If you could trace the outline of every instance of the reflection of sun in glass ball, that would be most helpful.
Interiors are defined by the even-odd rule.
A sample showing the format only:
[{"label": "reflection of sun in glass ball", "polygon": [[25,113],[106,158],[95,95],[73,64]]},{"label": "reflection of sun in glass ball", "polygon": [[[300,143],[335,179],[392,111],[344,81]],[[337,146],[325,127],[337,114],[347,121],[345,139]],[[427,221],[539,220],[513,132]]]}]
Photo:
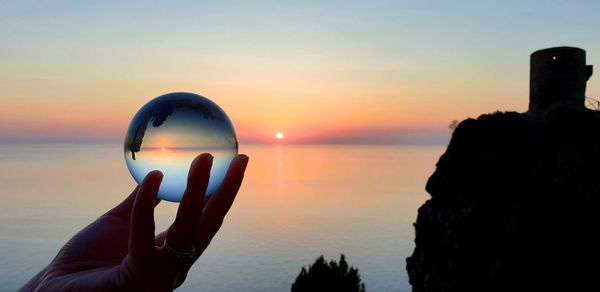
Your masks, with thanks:
[{"label": "reflection of sun in glass ball", "polygon": [[137,183],[141,183],[146,174],[153,170],[160,170],[164,175],[158,194],[160,199],[176,202],[180,201],[187,183],[187,176],[191,162],[199,154],[206,152],[210,153],[214,156],[210,179],[206,194],[210,195],[220,186],[231,161],[238,151],[238,142],[233,125],[226,114],[218,105],[204,97],[195,94],[178,92],[166,94],[158,97],[145,104],[136,114],[130,123],[124,143],[125,159],[130,172]]}]

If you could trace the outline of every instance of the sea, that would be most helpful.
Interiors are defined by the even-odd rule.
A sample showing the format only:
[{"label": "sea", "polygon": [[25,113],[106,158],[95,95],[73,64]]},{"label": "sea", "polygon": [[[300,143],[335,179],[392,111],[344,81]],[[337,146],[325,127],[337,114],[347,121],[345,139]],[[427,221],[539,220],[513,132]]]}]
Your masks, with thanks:
[{"label": "sea", "polygon": [[[177,291],[288,291],[302,268],[312,263],[318,256],[338,260],[343,253],[349,265],[356,267],[368,291],[411,291],[405,265],[414,248],[414,226],[418,209],[429,197],[424,188],[446,146],[350,145],[292,145],[280,144],[242,145],[239,151],[251,157],[241,190],[220,231],[190,271],[185,282]],[[0,291],[15,291],[50,262],[64,243],[78,231],[124,199],[136,186],[126,166],[122,144],[0,144]],[[158,232],[170,226],[176,213],[177,203],[163,201],[156,207],[155,216]]]}]

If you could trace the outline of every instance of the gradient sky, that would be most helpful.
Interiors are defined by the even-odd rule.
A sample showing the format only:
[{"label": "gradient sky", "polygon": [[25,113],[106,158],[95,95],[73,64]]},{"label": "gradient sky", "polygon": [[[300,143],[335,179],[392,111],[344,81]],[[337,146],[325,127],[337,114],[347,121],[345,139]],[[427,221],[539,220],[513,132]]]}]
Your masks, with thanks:
[{"label": "gradient sky", "polygon": [[272,141],[276,132],[283,131],[290,142],[405,143],[445,143],[450,135],[449,122],[497,110],[526,111],[528,102],[529,54],[538,49],[563,45],[577,46],[587,50],[588,64],[597,65],[596,74],[589,80],[587,96],[600,97],[600,1],[242,1],[20,1],[0,1],[0,142],[120,142],[134,113],[153,97],[173,91],[187,91],[204,95],[219,104],[234,122],[241,142]]}]

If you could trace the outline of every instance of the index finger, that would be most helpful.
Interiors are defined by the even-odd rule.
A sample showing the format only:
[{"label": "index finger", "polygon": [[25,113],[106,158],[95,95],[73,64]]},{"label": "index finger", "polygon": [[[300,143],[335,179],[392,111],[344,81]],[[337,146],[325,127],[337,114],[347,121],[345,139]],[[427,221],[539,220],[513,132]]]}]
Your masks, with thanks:
[{"label": "index finger", "polygon": [[163,176],[160,171],[152,171],[146,176],[138,189],[132,211],[131,220],[129,244],[129,251],[133,258],[138,260],[142,259],[146,259],[150,257],[154,251],[155,224],[154,219],[154,208],[158,192]]}]

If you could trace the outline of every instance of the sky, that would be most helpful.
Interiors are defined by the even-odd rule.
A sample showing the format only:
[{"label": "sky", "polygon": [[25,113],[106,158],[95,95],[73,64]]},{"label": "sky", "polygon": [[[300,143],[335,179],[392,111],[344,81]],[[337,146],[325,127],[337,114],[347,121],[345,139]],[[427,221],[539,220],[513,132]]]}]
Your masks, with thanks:
[{"label": "sky", "polygon": [[[600,65],[600,1],[237,1],[0,1],[0,142],[64,143],[79,142],[107,143],[122,142],[130,120],[140,107],[156,96],[175,91],[193,92],[209,98],[221,106],[233,121],[241,143],[275,142],[275,133],[283,132],[288,143],[370,143],[445,144],[452,133],[448,126],[451,122],[495,111],[526,111],[528,102],[529,56],[534,50],[563,45],[579,47],[587,50],[587,64]],[[587,96],[600,98],[600,73],[588,81]]]}]

